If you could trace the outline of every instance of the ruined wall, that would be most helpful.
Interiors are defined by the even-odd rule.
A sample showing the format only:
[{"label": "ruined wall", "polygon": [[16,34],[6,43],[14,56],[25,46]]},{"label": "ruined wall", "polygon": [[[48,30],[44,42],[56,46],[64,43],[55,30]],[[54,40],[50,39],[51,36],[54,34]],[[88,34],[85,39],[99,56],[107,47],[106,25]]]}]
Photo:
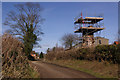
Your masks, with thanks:
[{"label": "ruined wall", "polygon": [[94,44],[95,46],[100,45],[108,45],[109,43],[109,39],[104,38],[100,37],[95,37],[95,43]]}]

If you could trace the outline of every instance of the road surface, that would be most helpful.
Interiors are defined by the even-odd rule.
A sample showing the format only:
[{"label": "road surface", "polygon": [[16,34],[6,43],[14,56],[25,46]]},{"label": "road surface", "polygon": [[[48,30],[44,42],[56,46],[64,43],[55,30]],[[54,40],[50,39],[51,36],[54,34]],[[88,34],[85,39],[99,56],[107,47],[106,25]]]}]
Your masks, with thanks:
[{"label": "road surface", "polygon": [[56,65],[48,63],[46,63],[39,61],[32,61],[32,65],[34,65],[34,68],[35,66],[40,75],[40,78],[95,78],[95,77],[87,73],[86,73],[79,71],[69,68]]}]

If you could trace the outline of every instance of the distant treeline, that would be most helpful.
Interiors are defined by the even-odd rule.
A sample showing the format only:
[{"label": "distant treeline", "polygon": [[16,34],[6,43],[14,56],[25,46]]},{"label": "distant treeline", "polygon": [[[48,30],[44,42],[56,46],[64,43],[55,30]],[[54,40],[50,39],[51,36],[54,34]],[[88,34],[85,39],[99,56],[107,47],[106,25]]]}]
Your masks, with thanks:
[{"label": "distant treeline", "polygon": [[93,48],[75,48],[68,50],[65,51],[64,49],[59,47],[55,47],[47,52],[46,56],[45,57],[46,59],[51,60],[61,60],[59,59],[66,60],[70,60],[68,59],[73,60],[75,59],[80,60],[87,60],[91,61],[96,60],[100,62],[106,61],[112,63],[117,64],[115,63],[120,63],[120,45],[99,45]]}]

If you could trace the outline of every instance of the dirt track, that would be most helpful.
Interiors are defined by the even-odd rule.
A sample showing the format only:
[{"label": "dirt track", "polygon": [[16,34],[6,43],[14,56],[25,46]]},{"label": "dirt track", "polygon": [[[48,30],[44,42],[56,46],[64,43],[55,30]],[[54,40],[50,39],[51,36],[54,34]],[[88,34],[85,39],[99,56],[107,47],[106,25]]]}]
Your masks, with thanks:
[{"label": "dirt track", "polygon": [[37,69],[40,74],[40,77],[43,78],[95,78],[95,77],[89,74],[79,71],[64,67],[63,67],[56,65],[48,63],[44,63],[40,61],[32,61],[32,65],[36,66]]}]

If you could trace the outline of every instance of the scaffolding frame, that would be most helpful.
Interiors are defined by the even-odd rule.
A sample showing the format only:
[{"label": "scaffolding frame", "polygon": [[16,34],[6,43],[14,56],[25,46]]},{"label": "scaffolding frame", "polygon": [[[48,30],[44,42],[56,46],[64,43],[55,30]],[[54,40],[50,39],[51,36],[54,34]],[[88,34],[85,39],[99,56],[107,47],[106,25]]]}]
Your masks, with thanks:
[{"label": "scaffolding frame", "polygon": [[[78,33],[82,33],[82,45],[86,43],[87,43],[87,41],[90,39],[93,39],[93,43],[94,41],[95,43],[94,34],[94,33],[100,31],[104,29],[104,28],[101,28],[100,21],[101,21],[105,18],[101,17],[85,17],[85,18],[84,20],[81,16],[77,21],[74,22],[74,24],[79,24],[79,26],[80,24],[79,29],[73,32],[77,33],[78,30],[78,32]],[[90,29],[91,28],[94,28],[93,30],[91,29],[91,32]],[[87,37],[90,36],[90,33],[92,37]],[[103,23],[103,27],[104,27],[104,21]],[[87,29],[83,29],[84,28],[85,28]],[[91,42],[88,42],[88,44],[89,43]],[[94,43],[91,44],[93,45]],[[84,31],[86,30],[86,32]],[[83,25],[83,26],[82,27],[82,25]],[[92,43],[92,40],[91,41]],[[86,45],[85,44],[85,46],[86,46]],[[88,39],[88,40],[87,40],[87,39]]]}]

